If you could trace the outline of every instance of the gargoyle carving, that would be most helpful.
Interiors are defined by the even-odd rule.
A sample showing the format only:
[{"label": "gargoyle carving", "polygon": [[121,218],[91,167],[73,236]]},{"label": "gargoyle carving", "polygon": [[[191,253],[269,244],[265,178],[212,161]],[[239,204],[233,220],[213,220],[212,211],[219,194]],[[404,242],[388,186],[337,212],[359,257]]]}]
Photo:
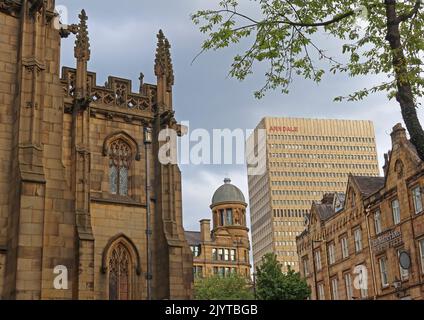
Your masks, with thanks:
[{"label": "gargoyle carving", "polygon": [[84,98],[75,99],[74,101],[73,112],[77,114],[81,112],[84,112],[89,106],[92,101],[93,100],[89,97],[82,97]]},{"label": "gargoyle carving", "polygon": [[14,17],[18,17],[19,16],[19,12],[21,8],[21,3],[20,1],[12,0],[1,0],[0,3],[0,12],[1,12],[5,13]]},{"label": "gargoyle carving", "polygon": [[78,25],[76,24],[73,24],[69,25],[65,25],[62,27],[61,27],[59,31],[61,38],[67,38],[71,33],[75,35],[78,31]]},{"label": "gargoyle carving", "polygon": [[169,111],[169,110],[164,112],[160,115],[160,119],[161,125],[167,125],[171,127],[172,127],[173,124],[176,124],[176,121],[174,115],[175,115],[175,111]]},{"label": "gargoyle carving", "polygon": [[41,11],[45,4],[45,0],[32,0],[30,1],[31,5],[29,9],[30,14],[33,15]]}]

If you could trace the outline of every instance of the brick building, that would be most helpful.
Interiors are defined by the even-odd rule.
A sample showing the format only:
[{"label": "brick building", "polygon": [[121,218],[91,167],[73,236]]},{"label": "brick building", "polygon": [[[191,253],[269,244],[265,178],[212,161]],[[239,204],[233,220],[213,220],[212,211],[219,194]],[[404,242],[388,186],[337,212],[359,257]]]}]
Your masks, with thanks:
[{"label": "brick building", "polygon": [[186,237],[193,253],[193,271],[195,279],[215,275],[225,276],[231,273],[236,273],[250,279],[250,262],[249,257],[250,245],[246,223],[246,209],[247,205],[243,194],[237,187],[232,184],[230,179],[225,179],[223,185],[217,189],[213,196],[211,206],[213,221],[212,232],[209,218],[200,221],[200,232],[192,231],[186,231]]},{"label": "brick building", "polygon": [[[144,83],[141,75],[139,92],[132,92],[130,80],[110,76],[104,86],[96,84],[96,74],[87,70],[90,52],[86,13],[82,11],[79,24],[58,28],[54,0],[0,1],[0,269],[0,297],[10,299],[185,299],[191,298],[192,274],[192,256],[184,234],[182,223],[181,183],[180,171],[176,165],[162,165],[158,159],[158,150],[163,143],[157,139],[159,131],[164,128],[181,129],[175,120],[172,102],[172,88],[174,81],[169,42],[160,31],[154,69],[157,80],[155,84]],[[64,68],[60,76],[60,50],[61,38],[66,38],[76,34],[75,50],[76,68]],[[58,268],[67,270],[68,285],[58,289],[54,287],[54,282]]]},{"label": "brick building", "polygon": [[298,254],[301,260],[301,274],[312,288],[312,299],[424,299],[424,214],[423,210],[424,166],[414,147],[407,138],[405,129],[398,123],[391,134],[393,148],[386,156],[386,162],[384,166],[384,177],[370,177],[350,176],[345,197],[337,194],[327,194],[320,203],[313,204],[307,228],[297,239]]}]

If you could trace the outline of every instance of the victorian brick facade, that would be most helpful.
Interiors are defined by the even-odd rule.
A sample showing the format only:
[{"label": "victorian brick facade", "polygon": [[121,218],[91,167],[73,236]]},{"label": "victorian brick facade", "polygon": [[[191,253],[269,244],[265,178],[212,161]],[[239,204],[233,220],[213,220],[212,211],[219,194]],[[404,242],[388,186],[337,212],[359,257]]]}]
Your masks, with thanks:
[{"label": "victorian brick facade", "polygon": [[[423,210],[424,166],[414,147],[407,138],[404,128],[399,124],[392,129],[392,149],[386,156],[386,162],[384,166],[384,177],[366,177],[350,176],[345,199],[336,194],[327,195],[320,203],[313,204],[307,228],[297,239],[298,254],[301,260],[301,273],[312,289],[312,299],[424,299],[424,214]],[[341,197],[345,205],[339,206]]]},{"label": "victorian brick facade", "polygon": [[[160,130],[168,128],[181,132],[181,128],[175,120],[172,100],[173,72],[169,41],[159,32],[155,65],[154,69],[157,80],[155,84],[144,83],[140,76],[140,92],[132,92],[130,80],[110,76],[104,87],[96,83],[96,74],[87,70],[90,51],[86,13],[82,11],[79,24],[58,28],[54,0],[6,0],[0,2],[0,273],[0,297],[10,299],[185,299],[191,298],[192,274],[192,256],[184,234],[182,223],[181,178],[179,168],[174,164],[162,165],[158,159],[158,150],[164,144],[157,139]],[[75,48],[76,68],[64,68],[60,77],[60,42],[74,33],[76,37]],[[55,270],[58,266],[67,267],[69,286],[60,290],[54,288]]]},{"label": "victorian brick facade", "polygon": [[212,203],[210,207],[212,211],[213,221],[212,232],[211,229],[211,220],[205,219],[200,221],[200,232],[192,231],[186,231],[186,237],[193,254],[193,272],[195,279],[216,275],[227,276],[233,272],[250,279],[250,268],[251,268],[249,256],[250,250],[250,244],[246,222],[246,209],[247,205],[244,197],[241,191],[235,186],[231,184],[229,179],[226,179],[224,185],[217,189],[212,199]]}]

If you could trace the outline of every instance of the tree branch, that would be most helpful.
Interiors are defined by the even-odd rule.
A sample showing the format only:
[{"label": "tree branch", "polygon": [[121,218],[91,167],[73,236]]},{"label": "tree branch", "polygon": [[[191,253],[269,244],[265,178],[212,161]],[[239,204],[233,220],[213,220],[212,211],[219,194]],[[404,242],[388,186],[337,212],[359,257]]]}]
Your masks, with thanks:
[{"label": "tree branch", "polygon": [[249,17],[234,10],[227,9],[224,9],[220,10],[215,10],[206,12],[204,15],[218,14],[221,13],[230,13],[234,15],[236,15],[252,22],[255,24],[258,24],[259,22]]},{"label": "tree branch", "polygon": [[357,12],[354,10],[350,10],[345,13],[334,16],[332,19],[326,21],[314,23],[307,23],[292,21],[288,19],[280,21],[275,21],[275,23],[287,24],[292,26],[303,27],[314,27],[327,26],[338,22],[342,20],[355,14]]},{"label": "tree branch", "polygon": [[397,23],[403,22],[410,19],[415,16],[418,12],[420,8],[422,3],[421,0],[417,0],[417,1],[411,11],[407,13],[399,15],[397,19],[396,18]]},{"label": "tree branch", "polygon": [[332,19],[326,21],[314,23],[306,23],[294,21],[288,20],[290,19],[272,21],[268,22],[264,21],[257,21],[245,15],[241,14],[234,10],[226,9],[221,9],[223,10],[209,11],[203,15],[209,15],[223,13],[223,12],[238,16],[253,22],[254,25],[263,24],[286,24],[291,26],[304,27],[312,27],[327,26],[338,22],[342,20],[355,14],[357,12],[354,10],[350,10],[345,13],[334,16]]}]

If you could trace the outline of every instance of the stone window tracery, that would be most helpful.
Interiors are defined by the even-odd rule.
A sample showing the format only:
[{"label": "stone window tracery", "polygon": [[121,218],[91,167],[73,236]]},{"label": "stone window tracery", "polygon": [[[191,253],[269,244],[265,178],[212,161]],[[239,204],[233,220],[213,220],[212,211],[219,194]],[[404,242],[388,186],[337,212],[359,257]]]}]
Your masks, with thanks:
[{"label": "stone window tracery", "polygon": [[112,250],[109,261],[109,300],[130,300],[130,280],[131,261],[130,254],[128,250],[122,243],[118,243]]},{"label": "stone window tracery", "polygon": [[117,83],[116,86],[115,96],[117,105],[120,106],[124,105],[127,99],[126,97],[127,95],[127,86],[123,83]]},{"label": "stone window tracery", "polygon": [[124,140],[119,139],[112,142],[109,149],[109,177],[110,191],[112,194],[116,194],[124,196],[128,196],[128,184],[129,172],[131,160],[131,148]]}]

